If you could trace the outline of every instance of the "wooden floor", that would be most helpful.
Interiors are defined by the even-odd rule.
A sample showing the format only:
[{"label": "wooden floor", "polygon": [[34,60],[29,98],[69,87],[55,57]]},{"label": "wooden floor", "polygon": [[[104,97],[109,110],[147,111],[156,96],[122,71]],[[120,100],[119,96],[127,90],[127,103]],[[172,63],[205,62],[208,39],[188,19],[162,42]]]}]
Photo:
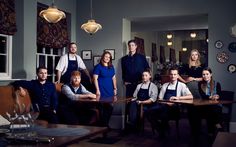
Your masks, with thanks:
[{"label": "wooden floor", "polygon": [[89,138],[76,144],[70,145],[70,147],[83,146],[88,147],[92,146],[101,147],[108,147],[112,146],[116,147],[137,147],[141,146],[150,147],[211,147],[213,143],[215,138],[211,136],[210,137],[206,131],[206,129],[207,129],[204,121],[203,120],[202,132],[201,130],[201,135],[198,139],[194,139],[191,135],[190,132],[190,128],[187,119],[181,119],[180,121],[179,128],[180,134],[179,139],[176,133],[175,122],[170,122],[170,129],[171,127],[169,134],[164,138],[159,137],[158,133],[154,134],[152,133],[150,125],[148,122],[145,122],[145,129],[143,133],[123,133],[123,131],[117,130],[111,130],[108,134],[107,138],[107,142],[109,142],[109,138],[111,140],[116,140],[116,142],[109,144],[102,142],[104,143],[92,143],[91,140],[98,137],[102,137],[100,136],[96,136],[92,138]]}]

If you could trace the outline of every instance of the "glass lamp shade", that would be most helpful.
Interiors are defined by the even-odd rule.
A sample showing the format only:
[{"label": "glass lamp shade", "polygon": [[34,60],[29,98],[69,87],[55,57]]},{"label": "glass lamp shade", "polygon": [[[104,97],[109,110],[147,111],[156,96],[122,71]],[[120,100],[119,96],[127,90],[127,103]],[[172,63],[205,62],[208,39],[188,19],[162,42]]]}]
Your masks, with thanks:
[{"label": "glass lamp shade", "polygon": [[167,34],[166,38],[167,36],[167,39],[170,39],[174,36],[171,34]]},{"label": "glass lamp shade", "polygon": [[85,31],[91,35],[95,33],[99,30],[102,29],[102,26],[99,24],[94,21],[96,20],[91,19],[89,20],[88,21],[88,22],[83,24],[81,27],[81,29],[85,30]]},{"label": "glass lamp shade", "polygon": [[193,38],[194,38],[198,35],[197,34],[193,32],[194,33],[190,33],[190,37]]},{"label": "glass lamp shade", "polygon": [[42,10],[39,14],[39,16],[43,18],[50,23],[56,23],[67,16],[65,14],[63,11],[58,10],[56,6],[52,6],[48,7],[48,9],[44,10]]}]

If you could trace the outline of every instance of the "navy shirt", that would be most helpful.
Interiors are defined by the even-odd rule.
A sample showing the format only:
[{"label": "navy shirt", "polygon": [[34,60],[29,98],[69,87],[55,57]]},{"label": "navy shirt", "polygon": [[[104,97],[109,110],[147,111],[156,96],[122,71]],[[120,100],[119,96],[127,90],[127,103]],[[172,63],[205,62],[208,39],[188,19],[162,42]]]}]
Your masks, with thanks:
[{"label": "navy shirt", "polygon": [[133,56],[129,55],[124,56],[121,61],[122,67],[122,77],[125,82],[136,83],[136,84],[140,81],[142,80],[142,75],[143,71],[149,68],[150,68],[147,61],[145,56],[138,53],[135,53]]},{"label": "navy shirt", "polygon": [[37,80],[26,81],[22,80],[23,81],[15,81],[13,84],[14,87],[22,87],[28,90],[31,97],[31,100],[33,104],[37,104],[40,106],[38,107],[48,106],[56,110],[58,103],[58,99],[56,89],[54,84],[50,82],[46,82],[43,84],[42,84]]}]

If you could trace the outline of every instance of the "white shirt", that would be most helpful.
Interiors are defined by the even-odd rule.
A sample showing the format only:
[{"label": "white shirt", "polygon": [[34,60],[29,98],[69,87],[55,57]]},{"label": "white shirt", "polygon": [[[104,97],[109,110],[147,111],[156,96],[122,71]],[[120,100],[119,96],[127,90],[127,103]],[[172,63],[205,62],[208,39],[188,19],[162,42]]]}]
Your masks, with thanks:
[{"label": "white shirt", "polygon": [[[183,82],[178,81],[177,91],[177,95],[176,95],[177,97],[182,96],[190,95],[191,93],[189,89],[186,85],[187,84],[181,83]],[[159,95],[159,99],[161,99],[161,101],[164,97],[166,90],[166,89],[168,85],[168,89],[171,90],[175,90],[177,82],[176,80],[174,83],[169,83],[171,82],[164,83],[160,91]]]},{"label": "white shirt", "polygon": [[[58,70],[62,72],[62,76],[67,70],[68,66],[68,54],[68,53],[61,56],[59,61],[56,67],[56,70]],[[79,55],[76,55],[76,58],[75,56],[71,56],[69,53],[69,60],[74,60],[74,62],[77,58],[78,68],[85,69],[86,69],[86,67],[83,61]]]},{"label": "white shirt", "polygon": [[[157,86],[153,83],[151,82],[150,86],[149,89],[149,99],[153,101],[151,102],[155,102],[157,98],[158,92]],[[137,99],[137,95],[141,87],[143,89],[148,89],[149,84],[150,82],[146,82],[148,83],[142,83],[138,84],[135,91],[134,92],[133,96],[136,100]]]}]

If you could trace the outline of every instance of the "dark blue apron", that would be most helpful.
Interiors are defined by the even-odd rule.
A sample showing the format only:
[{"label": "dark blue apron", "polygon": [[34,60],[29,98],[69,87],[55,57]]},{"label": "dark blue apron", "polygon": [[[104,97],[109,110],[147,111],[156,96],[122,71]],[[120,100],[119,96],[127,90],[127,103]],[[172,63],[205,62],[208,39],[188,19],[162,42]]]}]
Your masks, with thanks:
[{"label": "dark blue apron", "polygon": [[166,91],[164,95],[164,98],[162,99],[167,100],[171,99],[170,98],[170,97],[175,96],[177,96],[177,92],[178,80],[175,88],[176,89],[172,90],[168,89],[168,86],[171,84],[169,83],[166,89]]},{"label": "dark blue apron", "polygon": [[69,60],[69,52],[68,54],[68,66],[66,72],[62,75],[61,80],[61,82],[65,84],[66,83],[70,83],[70,81],[71,73],[76,70],[78,70],[78,66],[77,57],[76,60]]},{"label": "dark blue apron", "polygon": [[139,90],[137,94],[137,96],[138,100],[143,101],[149,99],[149,90],[151,83],[150,81],[148,88],[149,89],[143,89],[141,88],[143,84],[141,85]]}]

